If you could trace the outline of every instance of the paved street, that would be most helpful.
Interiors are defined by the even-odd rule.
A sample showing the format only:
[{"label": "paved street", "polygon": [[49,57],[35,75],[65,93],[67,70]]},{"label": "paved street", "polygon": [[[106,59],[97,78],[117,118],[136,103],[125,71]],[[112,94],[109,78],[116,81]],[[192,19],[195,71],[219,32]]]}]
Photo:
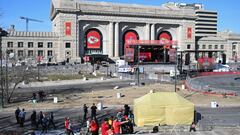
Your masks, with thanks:
[{"label": "paved street", "polygon": [[[221,108],[217,109],[205,108],[196,108],[197,111],[200,112],[203,118],[199,121],[198,128],[198,132],[194,133],[184,132],[175,132],[174,130],[172,135],[228,135],[239,135],[236,133],[239,133],[240,129],[239,127],[240,123],[240,107],[237,107],[233,108]],[[81,127],[82,113],[83,112],[82,108],[69,108],[65,109],[43,110],[41,111],[48,112],[53,111],[55,115],[55,122],[59,130],[53,132],[57,132],[59,133],[63,132],[64,123],[64,119],[65,117],[69,117],[78,128]],[[23,129],[19,127],[19,126],[16,122],[14,115],[14,112],[4,111],[6,112],[0,112],[0,133],[7,130],[13,131],[22,132]],[[100,121],[105,117],[107,116],[116,115],[117,111],[122,108],[124,107],[120,106],[109,106],[104,109],[105,110],[99,111],[98,112],[98,116],[97,116]],[[30,127],[30,123],[29,118],[31,114],[31,110],[27,110],[26,120],[24,131],[26,132],[31,129]],[[146,131],[142,132],[142,133],[151,131],[151,128]],[[139,131],[139,127],[136,131],[137,132]],[[38,113],[41,110],[37,110]],[[166,134],[167,135],[167,133],[163,133],[161,134]],[[189,129],[184,129],[187,130]]]},{"label": "paved street", "polygon": [[[198,128],[199,132],[194,133],[184,132],[177,132],[173,131],[172,135],[186,135],[190,134],[195,135],[231,135],[232,132],[237,133],[239,132],[240,118],[240,107],[218,108],[210,108],[196,107],[197,115],[199,119]],[[59,82],[39,83],[31,84],[31,87],[27,86],[22,87],[17,93],[22,95],[22,98],[29,98],[33,92],[35,92],[39,90],[43,90],[50,94],[53,93],[61,93],[78,92],[82,92],[94,90],[100,90],[112,88],[117,85],[121,87],[130,87],[129,83],[133,80],[128,80],[108,79],[106,80],[95,79],[91,80],[85,81],[80,80],[70,81]],[[55,121],[57,126],[59,130],[51,132],[61,133],[65,131],[63,131],[64,122],[64,118],[68,116],[74,121],[74,123],[80,127],[82,116],[82,108],[60,108],[62,109],[46,110],[41,111],[48,112],[53,111],[55,115]],[[27,132],[30,128],[30,124],[29,119],[32,110],[27,110],[26,120],[27,119],[24,130],[17,125],[14,115],[14,111],[8,112],[10,111],[0,111],[0,133],[7,130],[21,132]],[[107,106],[103,111],[99,111],[98,116],[100,120],[106,116],[115,115],[118,110],[122,108],[122,106]],[[217,127],[231,127],[231,130],[219,129]],[[37,110],[38,113],[41,110]],[[167,134],[166,132],[161,134]],[[146,131],[149,132],[150,130]]]}]

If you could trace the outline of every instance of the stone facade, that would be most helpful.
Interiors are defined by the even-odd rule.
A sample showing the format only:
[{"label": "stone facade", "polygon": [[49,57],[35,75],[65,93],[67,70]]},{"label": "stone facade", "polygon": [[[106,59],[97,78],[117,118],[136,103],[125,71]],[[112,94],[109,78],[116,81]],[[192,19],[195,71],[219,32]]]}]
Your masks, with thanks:
[{"label": "stone facade", "polygon": [[213,37],[215,36],[204,37],[202,38],[198,41],[199,49],[204,50],[217,50],[222,51],[216,54],[219,59],[221,60],[222,58],[221,54],[224,53],[226,54],[227,58],[227,62],[231,62],[240,61],[240,36],[239,34],[235,34],[231,32],[227,31],[229,32],[225,31],[227,32],[219,32],[217,36]]},{"label": "stone facade", "polygon": [[[11,50],[15,53],[22,49],[26,57],[28,56],[27,51],[32,50],[36,52],[32,58],[38,56],[37,51],[39,50],[43,50],[44,59],[48,62],[50,57],[52,62],[60,62],[64,61],[73,62],[79,62],[85,55],[92,54],[108,55],[109,58],[116,59],[124,55],[124,36],[127,32],[132,31],[136,33],[139,40],[159,40],[160,33],[165,32],[170,33],[172,40],[177,41],[179,50],[182,51],[190,49],[195,51],[195,23],[197,17],[194,8],[184,7],[179,8],[175,6],[170,7],[168,6],[147,6],[132,4],[125,4],[101,2],[94,2],[75,0],[52,0],[50,12],[50,16],[52,23],[52,32],[47,33],[45,32],[21,32],[11,31],[9,37],[3,37],[3,49]],[[89,48],[87,46],[88,39],[87,34],[92,30],[96,33],[97,30],[99,38],[101,36],[101,49]],[[223,40],[216,40],[212,38],[206,38],[199,40],[200,44],[210,44],[215,45],[217,42],[226,46],[230,46],[234,43],[235,45],[235,39],[231,39],[230,36]],[[28,48],[28,42],[34,42],[34,47]],[[38,42],[43,42],[43,47],[37,47]],[[48,42],[52,42],[53,46],[52,48],[48,48]],[[52,50],[53,52],[51,57],[47,55],[49,50]],[[18,42],[23,42],[23,47],[17,46]],[[239,36],[237,36],[237,43],[239,47]],[[9,42],[13,42],[13,46],[8,46]],[[227,53],[228,56],[232,55],[231,53]],[[95,39],[96,41],[100,40],[100,39]],[[237,55],[239,50],[237,49]]]},{"label": "stone facade", "polygon": [[[60,33],[60,39],[62,44],[69,39],[75,41],[71,47],[73,54],[72,58],[75,59],[83,56],[89,53],[85,51],[86,41],[85,37],[86,33],[89,29],[95,29],[99,30],[102,35],[102,46],[103,46],[101,51],[93,51],[90,53],[94,53],[107,55],[111,58],[118,58],[123,55],[123,48],[124,43],[123,38],[124,34],[128,31],[135,31],[138,35],[140,40],[157,40],[157,38],[162,31],[166,31],[170,33],[172,37],[172,40],[178,41],[180,49],[185,50],[187,44],[191,44],[194,48],[195,38],[194,32],[195,20],[195,13],[193,9],[179,9],[171,10],[164,7],[145,6],[139,5],[116,4],[110,3],[100,2],[72,1],[61,1],[61,2],[53,0],[51,12],[51,17],[53,24],[53,31]],[[65,35],[64,23],[70,22],[72,26],[72,31],[73,31],[69,37]],[[193,29],[191,38],[187,38],[187,28],[191,28]],[[59,45],[62,47],[61,51],[65,50],[64,45]]]}]

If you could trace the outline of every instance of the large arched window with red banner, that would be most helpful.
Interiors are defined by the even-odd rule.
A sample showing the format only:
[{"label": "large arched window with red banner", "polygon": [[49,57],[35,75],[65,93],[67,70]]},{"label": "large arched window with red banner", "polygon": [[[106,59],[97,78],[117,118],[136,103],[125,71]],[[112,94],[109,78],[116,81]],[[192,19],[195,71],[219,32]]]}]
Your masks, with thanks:
[{"label": "large arched window with red banner", "polygon": [[139,40],[139,37],[136,31],[132,30],[129,30],[125,32],[123,36],[123,41],[124,41],[122,49],[123,50],[122,53],[123,51],[122,55],[126,54],[124,52],[126,48],[128,48],[128,46],[126,46],[126,43],[130,40]]},{"label": "large arched window with red banner", "polygon": [[[164,50],[163,53],[163,59],[166,59],[163,61],[168,62],[174,62],[176,60],[175,53],[175,49],[171,49],[171,46],[169,45],[164,45],[164,48],[166,48],[166,53]],[[158,36],[158,40],[161,40],[172,41],[172,34],[171,36],[170,32],[166,31],[161,31],[163,32],[160,32]]]},{"label": "large arched window with red banner", "polygon": [[[166,42],[167,44],[168,41],[172,41],[172,37],[170,33],[171,32],[165,31],[161,31],[163,32],[160,32],[158,36],[158,40],[162,40]],[[164,48],[170,49],[170,45],[165,45]]]},{"label": "large arched window with red banner", "polygon": [[86,44],[85,49],[90,50],[102,50],[102,36],[101,32],[97,29],[90,29],[86,32],[85,37]]}]

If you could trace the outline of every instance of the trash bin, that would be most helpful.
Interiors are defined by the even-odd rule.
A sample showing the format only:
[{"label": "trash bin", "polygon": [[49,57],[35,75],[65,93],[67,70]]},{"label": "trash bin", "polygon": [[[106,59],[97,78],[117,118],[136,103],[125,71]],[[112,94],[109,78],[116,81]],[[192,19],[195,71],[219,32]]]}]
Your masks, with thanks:
[{"label": "trash bin", "polygon": [[211,108],[217,108],[218,105],[216,101],[212,101],[211,104]]},{"label": "trash bin", "polygon": [[121,93],[117,93],[117,98],[121,98]]},{"label": "trash bin", "polygon": [[58,103],[58,98],[56,97],[54,97],[53,100],[54,103]]}]

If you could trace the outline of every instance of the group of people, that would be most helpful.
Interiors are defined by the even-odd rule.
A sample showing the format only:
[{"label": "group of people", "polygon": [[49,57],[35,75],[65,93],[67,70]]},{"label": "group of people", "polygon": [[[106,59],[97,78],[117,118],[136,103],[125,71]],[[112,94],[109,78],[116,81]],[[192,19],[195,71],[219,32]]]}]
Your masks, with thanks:
[{"label": "group of people", "polygon": [[[47,132],[47,130],[51,127],[49,126],[53,126],[54,129],[56,129],[56,127],[54,121],[54,117],[53,112],[47,113],[42,113],[44,112],[40,111],[37,117],[37,113],[34,109],[33,111],[30,118],[31,123],[31,127],[35,129],[38,129],[39,128],[39,124],[42,128],[42,132]],[[19,107],[18,107],[15,112],[16,119],[18,124],[20,124],[20,127],[24,127],[25,118],[26,114],[25,109],[20,110]]]},{"label": "group of people", "polygon": [[100,125],[96,116],[96,108],[94,103],[92,107],[91,108],[91,117],[88,118],[88,120],[86,120],[87,115],[88,111],[88,108],[85,103],[83,107],[84,112],[83,119],[85,123],[86,121],[86,125],[88,129],[88,132],[92,134],[93,135],[97,135],[99,134],[99,130],[101,127],[101,134],[104,135],[123,134],[131,134],[135,131],[133,130],[134,122],[134,117],[131,111],[130,112],[130,108],[128,105],[124,105],[124,110],[119,111],[115,117],[112,116],[108,118],[104,118],[104,119]]},{"label": "group of people", "polygon": [[37,91],[39,92],[36,94],[37,93],[33,93],[32,98],[32,100],[37,100],[37,94],[38,94],[38,101],[39,101],[43,102],[45,97],[46,97],[46,93],[43,91]]},{"label": "group of people", "polygon": [[53,112],[48,113],[44,113],[41,111],[40,110],[39,114],[37,118],[37,114],[35,110],[34,110],[31,116],[31,126],[34,128],[38,129],[39,128],[39,124],[42,128],[42,132],[47,132],[51,125],[55,130],[56,128],[54,121],[54,116]]},{"label": "group of people", "polygon": [[20,127],[24,127],[24,125],[26,113],[24,107],[21,111],[18,106],[17,109],[15,111],[15,115],[17,123],[18,125],[19,123]]}]

